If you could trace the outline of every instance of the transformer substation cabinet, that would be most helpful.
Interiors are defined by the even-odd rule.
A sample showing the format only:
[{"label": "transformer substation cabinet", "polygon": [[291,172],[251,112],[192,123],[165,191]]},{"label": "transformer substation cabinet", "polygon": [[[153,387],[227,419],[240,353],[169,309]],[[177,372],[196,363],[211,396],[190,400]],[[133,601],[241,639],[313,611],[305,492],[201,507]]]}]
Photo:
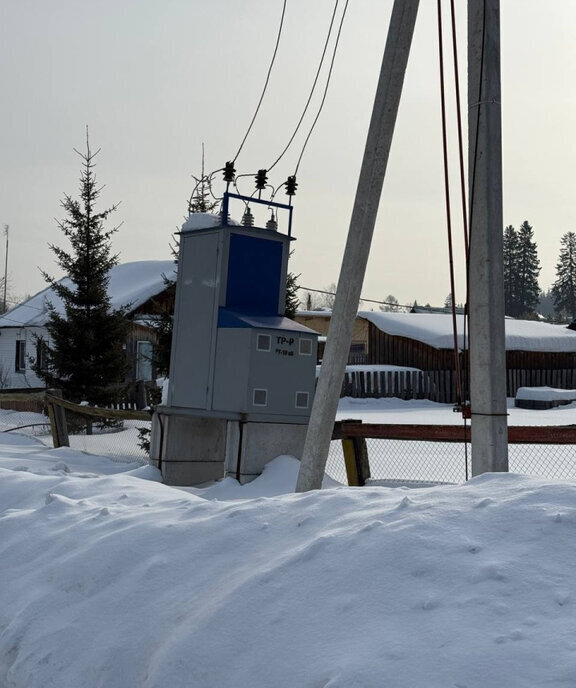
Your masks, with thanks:
[{"label": "transformer substation cabinet", "polygon": [[284,317],[288,257],[291,237],[275,230],[222,223],[220,215],[192,214],[181,229],[168,395],[165,404],[157,408],[153,421],[151,456],[161,468],[165,483],[180,485],[197,484],[230,475],[245,483],[259,475],[267,462],[281,454],[301,455],[314,394],[317,353],[317,333]]}]

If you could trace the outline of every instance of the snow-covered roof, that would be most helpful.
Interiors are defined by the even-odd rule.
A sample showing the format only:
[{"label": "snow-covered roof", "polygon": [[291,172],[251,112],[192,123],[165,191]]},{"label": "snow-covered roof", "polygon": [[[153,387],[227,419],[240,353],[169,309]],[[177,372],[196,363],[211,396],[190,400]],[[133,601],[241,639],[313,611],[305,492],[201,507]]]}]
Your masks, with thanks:
[{"label": "snow-covered roof", "polygon": [[[108,291],[113,309],[127,306],[129,311],[133,311],[152,297],[162,292],[165,288],[164,276],[171,278],[175,277],[175,263],[171,260],[150,260],[119,264],[111,269]],[[0,318],[0,327],[45,326],[48,316],[47,303],[52,303],[58,312],[63,313],[63,304],[61,300],[54,292],[53,287],[48,287],[10,310]],[[72,284],[67,277],[59,281],[65,284]]]},{"label": "snow-covered roof", "polygon": [[[181,231],[185,231],[206,229],[214,227],[218,227],[222,225],[222,220],[221,215],[210,213],[191,213],[181,227]],[[228,222],[229,225],[239,226],[241,224],[229,217]]]},{"label": "snow-covered roof", "polygon": [[[416,340],[438,349],[452,349],[453,343],[452,314],[416,313],[398,313],[361,311],[357,315],[370,321],[380,330],[390,335],[404,337]],[[576,352],[576,332],[563,325],[556,325],[534,321],[518,320],[506,318],[505,322],[506,350],[553,352]],[[464,315],[456,315],[459,347],[463,348]]]}]

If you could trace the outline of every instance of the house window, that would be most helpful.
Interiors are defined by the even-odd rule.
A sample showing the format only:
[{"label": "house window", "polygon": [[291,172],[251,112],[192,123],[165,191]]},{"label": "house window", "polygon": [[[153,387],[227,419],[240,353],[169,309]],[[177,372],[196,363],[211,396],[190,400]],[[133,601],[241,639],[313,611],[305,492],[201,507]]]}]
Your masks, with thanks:
[{"label": "house window", "polygon": [[267,389],[259,389],[255,388],[253,391],[253,406],[267,406]]},{"label": "house window", "polygon": [[308,408],[309,402],[309,393],[300,391],[301,392],[296,392],[295,399],[295,407],[299,409],[304,409]]},{"label": "house window", "polygon": [[16,340],[15,372],[21,372],[25,371],[26,365],[26,340]]},{"label": "house window", "polygon": [[38,369],[43,371],[47,370],[48,366],[48,346],[46,341],[41,338],[37,340],[36,347],[36,365]]},{"label": "house window", "polygon": [[271,336],[266,334],[257,334],[257,345],[256,347],[258,351],[265,351],[267,352],[271,350]]},{"label": "house window", "polygon": [[137,342],[136,378],[138,380],[143,380],[148,381],[153,379],[153,346],[152,342],[143,340]]},{"label": "house window", "polygon": [[312,339],[306,338],[301,338],[299,341],[299,354],[309,356],[312,354]]}]

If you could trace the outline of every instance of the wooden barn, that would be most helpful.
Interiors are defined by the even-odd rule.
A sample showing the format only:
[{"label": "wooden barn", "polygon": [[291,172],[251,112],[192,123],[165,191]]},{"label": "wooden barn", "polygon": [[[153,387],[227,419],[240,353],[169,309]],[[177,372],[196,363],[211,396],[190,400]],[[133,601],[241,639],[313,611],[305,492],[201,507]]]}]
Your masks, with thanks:
[{"label": "wooden barn", "polygon": [[[355,335],[360,332],[365,352],[364,363],[373,368],[364,378],[362,385],[367,396],[378,396],[382,390],[401,389],[401,395],[406,397],[417,396],[450,403],[455,402],[455,363],[454,340],[451,313],[397,313],[362,311],[358,313]],[[564,326],[534,321],[506,319],[507,396],[514,397],[519,386],[547,386],[565,389],[576,389],[576,332]],[[465,378],[469,344],[464,337],[464,315],[458,314],[457,318],[458,340],[458,356]],[[374,366],[392,366],[415,369],[424,373],[419,375],[389,370],[380,372],[381,381],[375,379],[376,372]],[[327,333],[330,313],[323,313],[317,318]],[[398,380],[392,385],[389,381],[394,374]],[[306,312],[307,322],[314,322]],[[383,376],[389,380],[385,385],[382,381]],[[308,325],[320,331],[313,323]]]}]

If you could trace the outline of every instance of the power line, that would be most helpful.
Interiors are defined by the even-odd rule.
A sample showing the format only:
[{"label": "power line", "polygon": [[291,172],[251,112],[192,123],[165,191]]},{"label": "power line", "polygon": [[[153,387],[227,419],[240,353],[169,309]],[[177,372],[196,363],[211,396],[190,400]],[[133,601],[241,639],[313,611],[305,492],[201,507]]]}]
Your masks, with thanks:
[{"label": "power line", "polygon": [[303,145],[300,155],[298,159],[294,174],[296,176],[301,161],[309,140],[318,120],[323,108],[331,78],[332,72],[339,43],[342,28],[348,5],[349,0],[346,1],[337,34],[327,79],[323,96],[318,111]]},{"label": "power line", "polygon": [[[371,299],[360,296],[360,301],[382,305],[387,305],[394,306],[400,308],[405,308],[412,309],[414,306],[414,304],[406,305],[408,304],[400,304],[396,302],[391,302]],[[323,290],[314,289],[302,286],[298,286],[295,288],[310,292],[323,294],[325,295],[336,296],[337,293]],[[439,307],[426,306],[422,306],[418,305],[417,308],[428,309],[436,309]]]},{"label": "power line", "polygon": [[336,0],[332,14],[328,32],[324,45],[320,60],[310,92],[302,113],[294,131],[287,144],[276,160],[267,168],[268,171],[272,170],[285,154],[291,145],[303,121],[311,101],[320,75],[329,42],[332,32],[334,21],[339,3],[339,0]]},{"label": "power line", "polygon": [[282,31],[284,20],[287,0],[284,0],[279,28],[277,33],[277,37],[273,54],[268,70],[265,82],[256,110],[245,135],[236,154],[232,160],[232,162],[236,161],[252,128],[258,113],[267,89],[272,69],[274,64],[278,49]]}]

